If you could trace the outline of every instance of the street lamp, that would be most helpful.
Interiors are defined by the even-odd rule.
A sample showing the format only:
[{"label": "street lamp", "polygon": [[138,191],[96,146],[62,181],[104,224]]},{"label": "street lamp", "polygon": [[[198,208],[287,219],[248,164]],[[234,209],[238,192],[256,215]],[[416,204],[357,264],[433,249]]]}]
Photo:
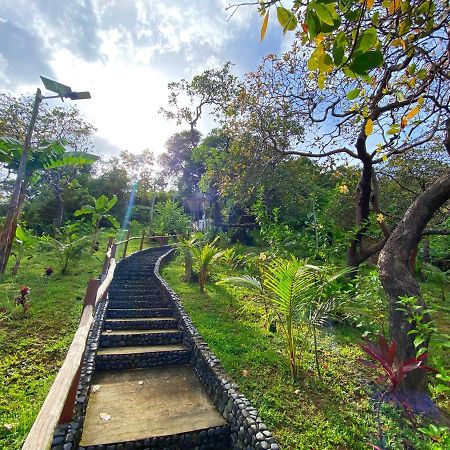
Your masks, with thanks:
[{"label": "street lamp", "polygon": [[31,118],[28,126],[22,154],[20,160],[11,198],[8,205],[4,224],[0,234],[0,273],[4,273],[9,258],[20,212],[24,196],[21,195],[25,179],[27,160],[32,136],[38,113],[40,103],[45,99],[57,98],[60,97],[64,102],[64,98],[68,98],[72,100],[87,99],[91,98],[90,92],[74,92],[70,87],[41,76],[41,79],[46,89],[57,94],[53,96],[42,96],[39,87],[36,92]]}]

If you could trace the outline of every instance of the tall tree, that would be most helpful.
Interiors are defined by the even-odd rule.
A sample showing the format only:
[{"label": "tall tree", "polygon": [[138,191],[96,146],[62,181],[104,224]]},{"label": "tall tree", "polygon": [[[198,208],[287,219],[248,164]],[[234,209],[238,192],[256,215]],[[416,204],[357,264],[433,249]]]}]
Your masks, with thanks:
[{"label": "tall tree", "polygon": [[[0,234],[0,272],[5,270],[11,249],[12,241],[30,180],[29,174],[26,169],[28,157],[28,150],[35,153],[34,162],[41,160],[39,153],[46,155],[51,148],[60,149],[61,145],[52,146],[48,143],[64,141],[70,145],[72,150],[78,152],[86,149],[86,143],[90,141],[94,128],[82,118],[77,109],[73,107],[67,108],[58,107],[50,108],[45,105],[41,105],[41,114],[37,117],[37,109],[41,102],[39,89],[34,100],[26,97],[17,98],[4,93],[0,93],[0,133],[16,142],[25,141],[24,150],[20,156],[21,161],[17,168],[15,187],[7,211],[7,220]],[[14,171],[14,167],[5,155],[6,168],[9,172]],[[17,152],[14,142],[11,147],[12,152]],[[34,125],[34,134],[30,133]],[[59,168],[66,164],[59,164]],[[5,146],[7,141],[3,140]],[[34,107],[30,108],[33,102]]]}]

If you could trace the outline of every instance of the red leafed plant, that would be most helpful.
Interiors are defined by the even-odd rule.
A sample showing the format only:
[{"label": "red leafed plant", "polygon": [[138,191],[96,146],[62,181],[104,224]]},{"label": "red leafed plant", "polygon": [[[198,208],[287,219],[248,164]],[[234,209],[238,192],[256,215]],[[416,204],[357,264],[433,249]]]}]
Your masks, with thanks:
[{"label": "red leafed plant", "polygon": [[379,335],[378,340],[378,344],[370,341],[366,338],[364,343],[360,344],[361,348],[368,354],[372,361],[364,360],[359,361],[369,367],[377,369],[381,366],[385,373],[379,376],[376,381],[380,383],[389,380],[391,388],[389,392],[394,393],[400,383],[405,377],[407,373],[417,369],[426,370],[431,370],[431,368],[425,365],[424,360],[428,357],[425,353],[416,358],[412,358],[406,361],[395,361],[397,345],[394,340],[390,345],[383,336]]},{"label": "red leafed plant", "polygon": [[31,289],[27,286],[22,286],[19,291],[20,295],[16,298],[16,302],[18,305],[22,305],[23,308],[25,312],[29,309],[29,304],[28,293],[29,295]]},{"label": "red leafed plant", "polygon": [[400,383],[405,377],[407,373],[416,370],[434,370],[424,364],[424,360],[428,357],[425,353],[416,358],[412,358],[405,361],[396,361],[396,356],[397,344],[394,340],[390,345],[382,335],[378,335],[378,343],[371,342],[366,338],[364,343],[359,345],[372,360],[360,360],[360,362],[369,367],[376,369],[382,368],[384,373],[376,378],[376,382],[381,383],[389,381],[390,385],[390,389],[381,393],[379,397],[376,410],[377,410],[376,418],[378,425],[378,434],[380,447],[370,444],[376,449],[380,448],[385,449],[385,441],[380,416],[381,403],[387,394],[392,394],[395,398],[403,407],[412,425],[417,427],[412,410],[406,399],[402,396],[397,394],[397,389]]}]

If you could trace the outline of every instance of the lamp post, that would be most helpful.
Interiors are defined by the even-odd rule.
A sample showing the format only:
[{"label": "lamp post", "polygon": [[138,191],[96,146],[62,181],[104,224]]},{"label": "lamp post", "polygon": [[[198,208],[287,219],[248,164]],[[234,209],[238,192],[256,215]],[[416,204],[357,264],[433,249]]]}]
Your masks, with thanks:
[{"label": "lamp post", "polygon": [[74,92],[70,87],[41,76],[41,79],[45,87],[49,90],[56,93],[58,95],[46,96],[42,96],[40,88],[36,92],[30,121],[28,125],[24,145],[17,172],[17,176],[14,185],[12,195],[7,208],[5,220],[3,227],[0,233],[0,273],[4,273],[10,254],[20,212],[25,197],[26,183],[26,168],[31,144],[31,140],[41,102],[46,99],[61,98],[64,102],[64,97],[73,100],[92,98],[89,92]]}]

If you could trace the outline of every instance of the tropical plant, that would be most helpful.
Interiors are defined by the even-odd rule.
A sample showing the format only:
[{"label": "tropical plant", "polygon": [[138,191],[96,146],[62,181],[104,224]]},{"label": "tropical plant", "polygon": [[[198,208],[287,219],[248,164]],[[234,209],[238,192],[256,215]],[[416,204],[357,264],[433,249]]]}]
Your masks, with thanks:
[{"label": "tropical plant", "polygon": [[294,379],[298,377],[298,367],[299,359],[298,354],[299,330],[298,326],[301,322],[306,325],[307,331],[313,335],[315,360],[318,376],[321,377],[318,355],[317,330],[328,322],[331,318],[335,317],[343,302],[339,290],[335,285],[336,280],[348,271],[346,270],[337,270],[332,266],[325,266],[321,267],[309,265],[293,257],[291,259],[275,258],[265,266],[261,267],[261,281],[254,276],[226,277],[218,283],[229,284],[254,290],[257,292],[256,301],[264,306],[267,323],[271,323],[271,319],[275,317],[280,325],[285,341],[285,349],[290,368],[291,374]]},{"label": "tropical plant", "polygon": [[370,358],[370,360],[360,360],[361,363],[373,369],[377,370],[382,369],[383,373],[376,378],[376,382],[380,384],[387,382],[387,388],[380,394],[377,406],[377,412],[378,434],[381,448],[384,448],[384,436],[380,416],[380,410],[381,404],[386,395],[391,394],[402,406],[411,422],[415,424],[414,417],[410,406],[404,394],[399,395],[398,388],[408,373],[417,370],[433,370],[424,363],[428,355],[424,352],[416,358],[412,358],[406,361],[399,361],[397,357],[397,345],[394,340],[389,344],[383,336],[379,334],[378,339],[378,343],[371,342],[367,337],[364,343],[360,344],[361,348]]},{"label": "tropical plant", "polygon": [[191,230],[191,218],[186,214],[181,206],[176,202],[170,199],[164,202],[156,204],[154,220],[152,224],[153,231],[158,234],[185,234]]},{"label": "tropical plant", "polygon": [[16,260],[14,265],[11,270],[12,275],[17,275],[18,270],[22,259],[26,251],[31,250],[38,242],[38,238],[33,235],[31,231],[19,225],[18,225],[16,229],[15,238],[16,251],[14,252]]},{"label": "tropical plant", "polygon": [[211,265],[222,257],[223,251],[220,251],[218,247],[214,246],[218,239],[216,239],[210,243],[207,243],[200,247],[192,247],[192,253],[194,257],[194,260],[199,272],[199,282],[200,292],[204,293],[205,289],[205,285],[209,274],[211,270]]},{"label": "tropical plant", "polygon": [[12,197],[11,197],[7,211],[4,225],[0,233],[0,272],[4,272],[10,255],[11,247],[17,224],[19,217],[29,184],[37,179],[41,171],[59,168],[65,166],[91,164],[96,161],[98,157],[84,152],[74,151],[68,151],[66,147],[66,141],[45,141],[30,150],[26,166],[19,175],[20,162],[24,149],[23,143],[17,139],[9,137],[0,137],[0,161],[9,172],[14,172],[17,174]]},{"label": "tropical plant", "polygon": [[69,264],[78,261],[86,248],[88,236],[80,236],[78,232],[79,228],[79,223],[73,223],[65,226],[58,230],[55,237],[46,235],[46,236],[41,237],[41,242],[45,245],[53,249],[59,258],[61,274],[65,274],[69,268]]},{"label": "tropical plant", "polygon": [[185,268],[184,281],[190,282],[192,278],[193,260],[193,250],[198,243],[198,235],[193,235],[186,238],[182,236],[179,237],[177,247],[179,252],[184,255],[184,262]]},{"label": "tropical plant", "polygon": [[333,266],[316,266],[307,264],[304,268],[313,274],[314,282],[314,294],[305,299],[303,308],[304,312],[303,319],[313,336],[315,362],[318,375],[321,380],[322,378],[320,368],[317,335],[318,330],[334,319],[338,317],[337,313],[341,311],[342,307],[345,302],[345,294],[341,292],[338,280],[344,275],[349,273],[349,269],[338,270]]},{"label": "tropical plant", "polygon": [[23,308],[24,312],[27,312],[29,308],[29,298],[28,296],[31,290],[29,287],[24,285],[20,288],[19,292],[19,296],[15,299],[17,305],[21,305]]},{"label": "tropical plant", "polygon": [[74,216],[78,217],[84,215],[91,215],[91,222],[94,229],[94,233],[92,246],[94,247],[97,241],[98,233],[100,226],[102,220],[106,220],[110,222],[114,228],[118,228],[120,225],[118,221],[115,217],[108,213],[113,207],[117,202],[117,198],[114,194],[110,200],[104,195],[102,195],[95,200],[94,205],[86,205],[82,206],[79,210],[75,211]]}]

